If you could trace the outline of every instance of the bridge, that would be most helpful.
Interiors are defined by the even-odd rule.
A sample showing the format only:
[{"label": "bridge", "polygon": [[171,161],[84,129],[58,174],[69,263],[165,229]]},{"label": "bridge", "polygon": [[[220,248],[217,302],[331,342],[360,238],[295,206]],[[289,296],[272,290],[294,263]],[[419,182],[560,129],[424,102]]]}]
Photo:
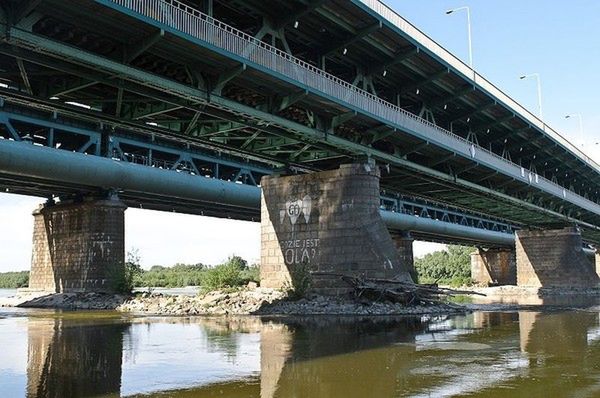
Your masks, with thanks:
[{"label": "bridge", "polygon": [[[40,243],[32,264],[43,286],[69,279],[73,289],[82,282],[67,264],[57,273],[57,262],[73,261],[65,243],[74,236],[55,237],[47,225],[69,227],[86,218],[90,229],[112,231],[116,235],[101,245],[116,245],[112,253],[122,253],[122,211],[127,206],[260,221],[263,225],[262,266],[266,284],[279,285],[294,265],[309,263],[313,269],[331,270],[332,264],[355,264],[348,267],[377,276],[393,276],[410,271],[412,238],[474,244],[490,250],[478,253],[473,262],[493,280],[508,269],[514,282],[520,274],[522,284],[560,284],[563,278],[549,276],[547,269],[564,268],[573,284],[596,283],[597,276],[584,251],[600,242],[599,166],[543,122],[378,0],[268,0],[182,2],[174,0],[82,0],[77,6],[56,0],[7,1],[0,14],[0,139],[0,185],[5,191],[48,198],[48,204],[34,216]],[[97,270],[92,282],[101,285],[106,281],[100,268],[123,259],[102,257],[91,234],[79,260]],[[366,242],[371,254],[355,253],[357,240]],[[98,220],[97,210],[111,215]],[[336,284],[324,280],[324,289]]]}]

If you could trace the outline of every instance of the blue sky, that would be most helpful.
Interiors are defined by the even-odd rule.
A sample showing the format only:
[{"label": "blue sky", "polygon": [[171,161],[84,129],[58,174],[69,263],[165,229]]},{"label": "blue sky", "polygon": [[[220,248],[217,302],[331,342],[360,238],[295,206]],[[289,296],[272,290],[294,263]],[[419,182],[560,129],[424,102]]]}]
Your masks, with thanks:
[{"label": "blue sky", "polygon": [[466,13],[462,11],[447,16],[444,10],[466,6],[470,6],[472,27],[474,67],[477,71],[518,102],[537,115],[537,95],[535,79],[519,80],[520,75],[539,72],[542,82],[544,121],[571,140],[577,139],[579,128],[576,120],[563,118],[568,113],[580,113],[583,119],[587,152],[591,152],[588,146],[600,141],[600,96],[598,92],[600,85],[600,2],[595,0],[472,0],[468,1],[452,0],[392,0],[387,3],[421,30],[458,57],[467,62],[468,54]]},{"label": "blue sky", "polygon": [[[463,60],[468,60],[466,18],[464,11],[445,16],[445,9],[466,6],[471,8],[474,62],[475,69],[510,96],[535,113],[538,111],[535,80],[519,80],[518,76],[528,73],[540,73],[542,81],[544,121],[570,139],[584,145],[585,152],[600,161],[600,129],[600,72],[600,2],[596,0],[481,0],[459,1],[433,0],[392,0],[387,3],[424,32]],[[252,261],[258,261],[260,247],[259,224],[176,214],[129,209],[126,214],[126,246],[139,248],[144,266],[182,262],[217,263],[233,253],[241,255]],[[0,193],[0,272],[18,269],[28,269],[30,260],[32,219],[31,212],[42,200]],[[585,135],[582,140],[578,135],[577,120],[563,118],[568,113],[580,113],[583,117]],[[427,243],[415,245],[416,254],[421,254],[440,247]]]}]

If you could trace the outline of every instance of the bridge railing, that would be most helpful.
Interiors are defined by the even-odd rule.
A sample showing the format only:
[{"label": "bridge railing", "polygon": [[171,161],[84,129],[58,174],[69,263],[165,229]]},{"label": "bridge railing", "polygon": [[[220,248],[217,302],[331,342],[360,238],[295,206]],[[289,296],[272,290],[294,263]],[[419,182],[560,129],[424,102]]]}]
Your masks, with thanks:
[{"label": "bridge railing", "polygon": [[576,154],[584,162],[593,168],[600,172],[600,165],[588,156],[579,148],[574,145],[555,130],[542,121],[539,117],[535,115],[521,105],[461,60],[448,51],[380,0],[357,0],[393,24],[408,37],[413,39],[417,45],[425,48],[458,71],[490,94],[498,99],[525,119],[526,121],[552,136],[555,140]]},{"label": "bridge railing", "polygon": [[[384,122],[396,125],[425,139],[456,153],[502,172],[522,182],[531,184],[542,190],[569,201],[589,211],[600,214],[600,206],[595,203],[484,148],[476,145],[457,135],[314,66],[207,15],[191,7],[176,0],[103,0],[115,4],[207,43],[218,51],[232,55],[246,62],[250,62],[271,72],[276,72],[284,77],[370,114]],[[368,2],[380,8],[384,5],[373,0]],[[382,9],[385,17],[394,11]],[[436,43],[421,33],[430,43]]]}]

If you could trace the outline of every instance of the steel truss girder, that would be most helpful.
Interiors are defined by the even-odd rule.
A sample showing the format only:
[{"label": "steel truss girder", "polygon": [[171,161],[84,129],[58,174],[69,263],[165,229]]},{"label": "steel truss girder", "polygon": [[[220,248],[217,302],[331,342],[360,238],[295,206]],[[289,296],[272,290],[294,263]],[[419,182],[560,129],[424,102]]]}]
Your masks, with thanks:
[{"label": "steel truss girder", "polygon": [[[490,194],[496,197],[536,211],[547,212],[547,210],[486,188],[465,180],[458,179],[453,176],[433,170],[391,155],[355,143],[290,121],[255,109],[218,96],[209,97],[206,92],[150,74],[128,66],[119,64],[101,57],[78,50],[13,28],[10,37],[11,42],[39,52],[44,52],[67,59],[78,64],[103,70],[111,75],[116,73],[123,78],[143,87],[146,87],[197,103],[207,104],[210,99],[210,105],[228,112],[232,112],[244,118],[253,126],[268,126],[268,131],[278,131],[278,134],[291,134],[297,137],[302,137],[305,141],[320,142],[342,153],[372,157],[384,162],[414,170],[442,181],[449,181],[455,184],[483,193]],[[561,219],[568,222],[564,215],[556,214]]]},{"label": "steel truss girder", "polygon": [[[580,204],[583,208],[596,214],[600,214],[600,210],[596,209],[596,207],[600,207],[597,204],[590,201],[588,202],[585,198],[581,197],[576,199]],[[210,44],[209,43],[208,47],[221,53],[226,56],[235,58],[239,58],[239,55],[235,55],[222,48],[217,48]],[[98,2],[108,6],[114,6],[113,8],[124,10],[126,10],[122,12],[128,12],[131,14],[130,10],[125,9],[113,3],[107,1],[101,0],[97,0]],[[273,74],[273,71],[268,70],[263,66],[254,62],[250,62],[247,64],[254,63],[253,67],[255,67],[259,70],[269,73]],[[355,109],[351,106],[352,110],[366,114],[367,116],[374,117],[379,120],[378,116],[372,115],[362,109]],[[156,21],[150,23],[158,26],[165,26]],[[177,30],[170,26],[169,29],[177,35]],[[288,75],[287,80],[293,80]],[[241,59],[249,59],[246,57],[242,56]],[[417,134],[413,130],[411,134]],[[474,157],[473,153],[471,153],[471,157]],[[541,187],[542,190],[547,188]],[[406,131],[411,131],[411,128]],[[197,42],[202,45],[200,41]],[[593,208],[596,210],[589,210]],[[465,156],[462,153],[461,156]]]},{"label": "steel truss girder", "polygon": [[[32,178],[42,181],[56,181],[59,189],[62,184],[80,186],[114,190],[122,193],[123,198],[129,198],[128,203],[151,203],[150,207],[155,208],[156,201],[164,203],[158,209],[175,209],[196,214],[200,212],[196,207],[202,208],[220,206],[224,207],[222,216],[256,220],[259,214],[260,202],[260,191],[255,183],[246,185],[199,176],[191,176],[187,173],[175,173],[168,176],[167,171],[152,167],[115,161],[97,156],[88,156],[58,149],[48,148],[5,140],[0,140],[0,186],[5,185],[4,174],[14,175],[17,181]],[[432,230],[459,231],[445,236],[445,240],[451,242],[459,240],[466,236],[477,241],[495,246],[512,241],[512,228],[494,219],[487,219],[467,214],[461,215],[455,211],[435,207],[435,205],[423,206],[421,202],[411,203],[409,197],[402,197],[401,202],[403,211],[398,207],[392,210],[383,209],[382,216],[392,229],[400,225],[415,226],[415,232],[421,232],[419,225],[426,224],[424,233]],[[381,203],[389,203],[390,198],[386,196]],[[187,206],[180,206],[190,201],[197,201]],[[421,212],[415,212],[416,208],[421,208]],[[219,215],[214,209],[212,215]]]},{"label": "steel truss girder", "polygon": [[497,220],[480,216],[448,207],[442,207],[434,205],[425,201],[413,198],[409,199],[401,196],[400,197],[388,196],[384,194],[381,198],[381,206],[387,210],[400,213],[413,215],[417,217],[427,218],[471,227],[512,234],[519,227],[504,222],[500,220]]},{"label": "steel truss girder", "polygon": [[[258,184],[262,176],[272,174],[272,169],[254,165],[242,159],[232,160],[222,157],[212,156],[196,151],[178,148],[174,143],[160,145],[154,142],[149,142],[139,138],[135,139],[126,137],[132,133],[123,136],[117,131],[112,131],[108,134],[103,134],[108,142],[107,156],[114,159],[158,168],[182,171],[197,175],[209,175],[215,178],[229,181],[247,183],[254,185]],[[47,129],[45,140],[37,139],[36,144],[55,148],[54,136],[59,131],[81,137],[86,137],[87,141],[76,151],[100,156],[100,148],[101,132],[74,126],[73,121],[67,124],[59,122],[58,120],[52,121],[7,111],[0,110],[0,124],[9,125],[11,121],[17,121],[28,125],[30,129],[36,129],[36,134],[40,135],[39,126]],[[94,150],[90,152],[89,149],[93,146]],[[18,137],[23,140],[22,133]],[[130,151],[125,149],[126,145]]]}]

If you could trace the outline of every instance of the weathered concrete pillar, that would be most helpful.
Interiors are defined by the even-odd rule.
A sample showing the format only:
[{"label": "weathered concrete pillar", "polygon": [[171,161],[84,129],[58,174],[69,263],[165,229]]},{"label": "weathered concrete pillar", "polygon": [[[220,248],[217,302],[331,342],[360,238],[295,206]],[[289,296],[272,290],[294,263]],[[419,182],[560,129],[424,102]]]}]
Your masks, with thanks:
[{"label": "weathered concrete pillar", "polygon": [[403,268],[407,269],[413,281],[417,281],[417,275],[414,263],[413,247],[414,239],[410,234],[411,233],[405,232],[407,233],[392,233],[391,235],[394,243]]},{"label": "weathered concrete pillar", "polygon": [[521,286],[542,287],[595,287],[600,282],[595,266],[583,249],[581,234],[577,228],[568,227],[560,230],[551,230],[535,231],[521,230],[516,232],[517,281],[517,285]]},{"label": "weathered concrete pillar", "polygon": [[56,292],[99,291],[109,291],[114,289],[113,281],[124,271],[124,213],[126,206],[118,200],[91,200],[78,203],[61,203],[54,205],[45,205],[34,211],[33,247],[29,289]]},{"label": "weathered concrete pillar", "polygon": [[[389,278],[396,277],[407,281],[411,280],[408,270],[403,264],[388,231],[379,213],[379,170],[375,166],[367,164],[342,165],[336,170],[293,176],[266,176],[261,181],[262,195],[261,210],[261,286],[280,288],[293,280],[292,285],[303,278],[308,271],[314,271],[364,275],[368,277]],[[348,292],[348,286],[336,276],[312,275],[312,288],[320,293],[333,294]]]},{"label": "weathered concrete pillar", "polygon": [[487,285],[515,285],[517,282],[516,259],[515,251],[511,249],[499,248],[492,248],[487,250],[479,249],[475,252],[471,253],[471,278],[475,283]]}]

